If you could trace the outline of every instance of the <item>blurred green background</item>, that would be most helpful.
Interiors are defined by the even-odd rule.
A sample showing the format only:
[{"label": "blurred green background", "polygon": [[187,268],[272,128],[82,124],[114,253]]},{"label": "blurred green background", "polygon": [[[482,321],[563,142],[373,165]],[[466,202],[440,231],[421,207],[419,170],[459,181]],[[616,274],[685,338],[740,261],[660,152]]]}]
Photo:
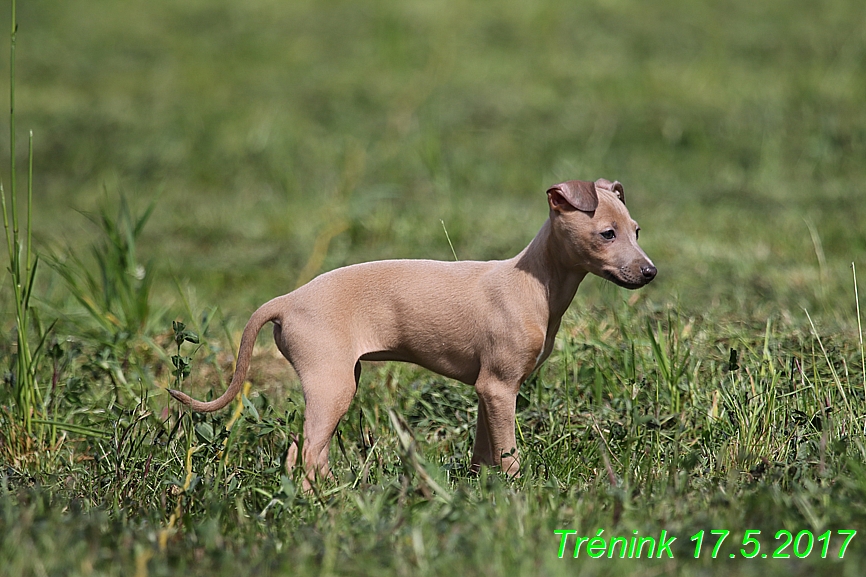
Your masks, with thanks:
[{"label": "blurred green background", "polygon": [[[712,311],[742,319],[809,312],[845,322],[853,321],[852,261],[866,271],[866,162],[866,3],[852,0],[596,1],[499,1],[186,0],[19,1],[18,74],[19,168],[25,169],[26,130],[33,129],[35,148],[35,234],[44,253],[85,247],[97,231],[78,211],[91,212],[125,192],[142,208],[155,196],[160,200],[138,249],[158,266],[162,277],[186,280],[206,302],[244,318],[259,303],[294,288],[319,238],[328,248],[316,272],[363,260],[402,257],[451,259],[442,220],[461,259],[507,258],[523,248],[546,218],[545,188],[561,180],[607,178],[623,181],[629,208],[642,227],[642,244],[661,270],[639,298],[697,313]],[[593,278],[577,297],[591,300],[613,289]],[[173,289],[166,282],[160,298],[171,299]],[[2,10],[2,30],[8,30],[9,10]],[[3,59],[0,78],[8,78],[8,60]]]}]

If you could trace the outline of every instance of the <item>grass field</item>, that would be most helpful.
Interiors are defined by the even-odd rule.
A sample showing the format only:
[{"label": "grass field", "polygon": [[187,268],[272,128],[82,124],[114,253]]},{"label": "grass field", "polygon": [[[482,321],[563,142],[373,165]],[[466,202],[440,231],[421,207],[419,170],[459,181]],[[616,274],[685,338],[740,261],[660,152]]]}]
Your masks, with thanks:
[{"label": "grass field", "polygon": [[[33,252],[39,257],[30,312],[16,322],[15,261],[0,287],[2,383],[0,397],[0,574],[5,575],[701,575],[860,576],[866,563],[866,372],[857,282],[866,282],[866,6],[853,0],[721,2],[606,0],[594,2],[317,1],[131,0],[119,3],[19,1],[17,7],[15,110],[18,193],[23,232],[29,131],[33,130]],[[517,404],[524,476],[513,481],[494,471],[468,475],[476,408],[473,390],[406,364],[370,364],[330,452],[336,480],[305,496],[282,466],[289,438],[300,429],[304,403],[294,375],[265,336],[260,339],[245,401],[212,416],[184,414],[163,391],[177,384],[201,397],[223,391],[243,324],[256,306],[321,272],[354,262],[394,257],[453,259],[477,259],[506,258],[523,249],[547,217],[545,187],[565,179],[619,179],[660,276],[640,292],[627,292],[593,277],[582,284],[549,361],[524,384]],[[576,537],[597,537],[677,537],[656,559],[590,558],[590,540],[574,559]],[[0,119],[0,158],[10,157],[9,116]],[[10,38],[4,31],[0,77],[8,91]],[[34,355],[30,377],[20,371],[24,347]],[[9,203],[11,168],[4,160],[0,173]],[[11,30],[9,9],[1,9],[0,31]]]}]

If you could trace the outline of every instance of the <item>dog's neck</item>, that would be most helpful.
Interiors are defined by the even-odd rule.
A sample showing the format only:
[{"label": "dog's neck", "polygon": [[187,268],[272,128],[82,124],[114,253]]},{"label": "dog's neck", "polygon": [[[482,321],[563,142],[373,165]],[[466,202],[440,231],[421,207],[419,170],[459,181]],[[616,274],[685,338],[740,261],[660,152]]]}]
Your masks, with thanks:
[{"label": "dog's neck", "polygon": [[550,321],[558,323],[572,301],[580,283],[587,274],[586,270],[563,261],[561,248],[557,247],[552,234],[551,221],[548,219],[528,246],[514,258],[515,268],[528,274],[539,282],[544,291]]}]

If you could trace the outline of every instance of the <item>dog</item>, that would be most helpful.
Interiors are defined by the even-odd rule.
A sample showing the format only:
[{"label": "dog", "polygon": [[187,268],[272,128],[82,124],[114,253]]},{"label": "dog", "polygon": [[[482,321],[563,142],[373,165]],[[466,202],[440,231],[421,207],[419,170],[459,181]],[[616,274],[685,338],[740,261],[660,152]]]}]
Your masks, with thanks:
[{"label": "dog", "polygon": [[[247,374],[257,334],[266,323],[272,322],[276,346],[296,371],[301,381],[306,405],[301,456],[305,469],[304,487],[308,490],[317,477],[330,477],[329,456],[330,440],[356,393],[363,361],[400,361],[414,363],[449,378],[474,386],[479,403],[471,470],[476,471],[482,466],[498,466],[511,477],[520,474],[515,434],[516,397],[520,386],[550,355],[562,317],[588,272],[628,289],[638,289],[654,279],[658,270],[637,243],[639,227],[626,210],[624,190],[620,182],[601,179],[594,182],[571,180],[547,189],[549,217],[529,245],[515,257],[501,261],[388,260],[356,264],[325,273],[294,291],[268,301],[252,314],[243,332],[231,385],[217,400],[200,402],[177,390],[169,390],[173,398],[199,412],[220,410],[237,397]],[[294,442],[287,456],[287,468],[293,467],[300,451]]]}]

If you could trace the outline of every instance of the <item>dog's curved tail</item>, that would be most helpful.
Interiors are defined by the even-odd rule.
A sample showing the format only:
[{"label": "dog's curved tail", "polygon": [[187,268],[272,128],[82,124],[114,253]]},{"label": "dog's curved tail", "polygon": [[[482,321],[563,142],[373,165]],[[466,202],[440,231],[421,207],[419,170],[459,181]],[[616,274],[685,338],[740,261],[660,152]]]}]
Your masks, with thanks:
[{"label": "dog's curved tail", "polygon": [[203,402],[192,398],[181,391],[168,389],[173,398],[197,412],[212,412],[222,409],[234,399],[240,391],[248,371],[257,335],[265,324],[279,318],[279,308],[276,302],[280,297],[264,304],[252,314],[243,331],[235,369],[229,388],[219,397],[209,402]]}]

